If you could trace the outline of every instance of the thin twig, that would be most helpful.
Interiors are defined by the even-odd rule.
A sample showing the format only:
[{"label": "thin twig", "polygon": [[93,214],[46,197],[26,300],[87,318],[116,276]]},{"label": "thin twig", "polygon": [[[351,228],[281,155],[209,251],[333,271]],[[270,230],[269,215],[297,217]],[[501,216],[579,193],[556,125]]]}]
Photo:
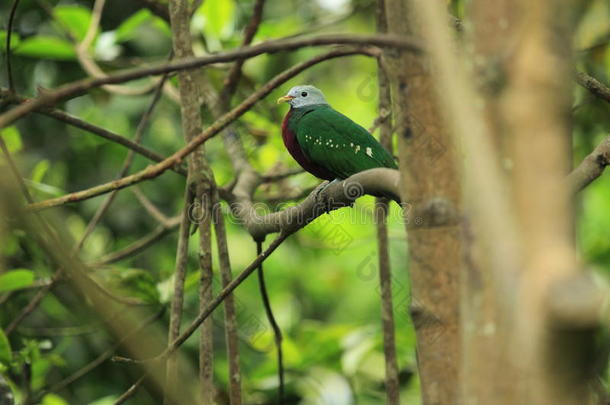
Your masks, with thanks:
[{"label": "thin twig", "polygon": [[10,11],[8,20],[7,24],[6,39],[6,59],[7,79],[10,92],[15,92],[14,83],[12,74],[11,57],[11,43],[13,26],[14,20],[16,13],[17,8],[20,0],[14,0]]},{"label": "thin twig", "polygon": [[[278,374],[279,385],[278,392],[278,404],[281,405],[284,403],[284,392],[285,388],[283,359],[282,342],[283,339],[281,330],[274,316],[268,294],[264,277],[263,266],[262,261],[258,268],[258,274],[259,288],[265,311],[268,320],[272,328],[274,335],[274,340],[277,352]],[[262,241],[256,241],[257,255],[261,255],[262,251]]]},{"label": "thin twig", "polygon": [[[184,204],[176,253],[173,293],[171,304],[168,340],[169,343],[179,336],[182,317],[184,294],[184,286],[186,275],[188,260],[188,251],[191,221],[190,214],[191,205],[194,197],[188,184],[185,188],[184,199]],[[166,369],[165,391],[178,389],[178,369],[177,358],[174,353],[167,358]],[[170,395],[164,395],[163,403],[169,404]]]},{"label": "thin twig", "polygon": [[[244,59],[238,59],[232,66],[225,81],[225,85],[222,90],[219,97],[221,106],[228,107],[230,102],[230,99],[234,94],[242,74],[242,68],[245,61]],[[248,24],[245,29],[241,47],[250,45],[261,23],[265,0],[256,0],[253,10],[253,14]]]},{"label": "thin twig", "polygon": [[37,308],[39,304],[49,291],[55,286],[56,282],[61,276],[61,269],[56,271],[52,278],[50,283],[46,285],[36,292],[34,296],[28,303],[11,322],[4,330],[4,331],[7,336],[11,334],[24,319]]},{"label": "thin twig", "polygon": [[370,48],[356,48],[354,49],[337,49],[318,56],[294,66],[275,77],[248,97],[240,104],[208,126],[202,133],[193,139],[184,147],[169,157],[158,163],[129,176],[81,191],[29,205],[28,210],[38,210],[45,209],[98,196],[116,189],[124,188],[143,181],[157,177],[169,169],[181,163],[185,158],[202,144],[217,134],[246,112],[258,101],[269,94],[274,89],[304,70],[316,64],[329,59],[351,55],[374,55]]},{"label": "thin twig", "polygon": [[169,224],[170,220],[164,213],[160,211],[158,207],[142,192],[138,186],[134,186],[130,188],[131,191],[136,197],[142,206],[147,212],[150,216],[156,220],[161,224]]},{"label": "thin twig", "polygon": [[147,235],[127,246],[114,252],[107,254],[89,266],[96,267],[110,264],[130,257],[139,253],[164,237],[173,231],[178,227],[179,220],[175,218],[172,218],[167,225],[159,225],[157,228]]},{"label": "thin twig", "polygon": [[143,330],[147,326],[156,320],[160,318],[165,311],[165,307],[162,307],[159,311],[143,321],[139,326],[130,331],[117,342],[102,353],[95,359],[87,364],[83,367],[52,386],[47,390],[42,390],[41,395],[47,392],[58,392],[87,374],[100,365],[106,360],[110,358],[115,351],[128,339]]},{"label": "thin twig", "polygon": [[[133,143],[140,144],[145,130],[151,117],[155,107],[161,96],[164,84],[167,78],[167,75],[163,75],[150,102],[148,107],[142,116],[136,129]],[[87,239],[93,231],[101,219],[110,207],[119,190],[115,190],[109,194],[97,210],[87,226],[76,247],[77,252],[81,249]],[[124,177],[128,172],[133,162],[135,155],[131,149],[127,154],[122,167],[117,175],[117,179]],[[106,0],[97,0],[103,3]]]},{"label": "thin twig", "polygon": [[[164,158],[163,156],[142,146],[123,136],[78,118],[58,109],[42,108],[33,112],[50,117],[103,138],[121,145],[129,149],[154,162],[161,162]],[[21,96],[9,94],[8,90],[0,89],[0,97],[12,103],[26,103],[32,100]],[[186,176],[186,171],[181,165],[170,169],[182,175]]]},{"label": "thin twig", "polygon": [[177,338],[168,345],[167,349],[157,356],[149,359],[141,360],[137,360],[115,356],[113,361],[129,363],[137,363],[153,361],[157,361],[165,358],[179,348],[199,327],[228,296],[259,267],[260,263],[264,262],[283,242],[291,234],[287,233],[280,233],[262,254],[257,256],[246,268],[214,297],[198,315],[184,332]]},{"label": "thin twig", "polygon": [[138,389],[142,384],[145,378],[145,375],[142,375],[132,386],[115,401],[112,405],[118,405],[122,404],[129,399],[136,393]]}]

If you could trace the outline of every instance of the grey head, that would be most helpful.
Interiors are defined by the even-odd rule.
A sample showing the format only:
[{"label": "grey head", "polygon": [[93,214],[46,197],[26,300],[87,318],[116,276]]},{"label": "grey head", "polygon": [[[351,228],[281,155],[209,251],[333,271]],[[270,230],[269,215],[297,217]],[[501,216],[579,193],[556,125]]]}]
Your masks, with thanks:
[{"label": "grey head", "polygon": [[297,108],[311,105],[322,104],[328,104],[322,92],[322,91],[311,85],[301,85],[291,88],[285,96],[281,97],[277,100],[278,104],[282,102],[288,102],[293,108]]}]

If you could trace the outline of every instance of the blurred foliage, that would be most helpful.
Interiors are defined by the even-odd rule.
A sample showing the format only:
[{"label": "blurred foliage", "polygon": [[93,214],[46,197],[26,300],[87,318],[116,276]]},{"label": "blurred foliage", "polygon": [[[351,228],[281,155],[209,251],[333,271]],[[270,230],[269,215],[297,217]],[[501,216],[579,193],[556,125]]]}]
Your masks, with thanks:
[{"label": "blurred foliage", "polygon": [[[292,237],[265,264],[272,305],[285,336],[284,348],[289,391],[296,404],[378,404],[384,402],[384,371],[372,198],[363,198],[353,207],[324,215]],[[8,339],[0,330],[0,369],[19,400],[26,390],[37,393],[87,364],[116,341],[91,314],[68,284],[60,283]],[[40,115],[32,115],[0,133],[15,156],[36,201],[110,181],[118,174],[127,150],[95,136]],[[367,128],[377,115],[376,61],[359,56],[324,62],[292,79],[244,115],[237,124],[250,160],[261,173],[297,167],[283,147],[278,131],[285,108],[272,102],[294,84],[311,83],[322,89],[333,106]],[[14,82],[19,95],[34,96],[41,90],[87,77],[76,59],[75,42],[84,39],[91,18],[90,1],[21,0],[11,41]],[[136,0],[108,0],[89,54],[107,72],[166,59],[172,46],[167,23]],[[373,0],[268,0],[256,41],[287,36],[329,32],[371,33],[375,31]],[[277,384],[275,352],[254,277],[236,290],[245,403],[254,404],[272,402]],[[93,277],[116,294],[149,304],[153,312],[170,301],[177,235],[171,234],[143,253],[93,271]],[[35,242],[17,229],[0,244],[5,267],[0,277],[0,323],[5,327],[33,296],[37,285],[47,283],[55,270]],[[408,315],[409,289],[406,267],[406,238],[397,207],[393,205],[390,217],[390,238],[402,404],[419,404],[419,384],[415,375],[415,339]],[[122,190],[79,254],[85,262],[94,262],[104,255],[122,248],[153,231],[157,225],[129,190]],[[205,1],[191,19],[196,54],[238,47],[254,3],[250,0]],[[582,193],[577,234],[584,261],[610,272],[610,176],[605,175]],[[131,138],[151,95],[119,96],[98,89],[59,106],[73,115]],[[575,32],[576,67],[610,83],[610,4],[605,0],[593,0]],[[41,400],[44,405],[82,404],[109,405],[137,378],[129,368],[108,361],[59,392],[46,394]],[[610,131],[610,107],[575,85],[574,96],[574,163],[579,162]],[[183,146],[178,105],[166,96],[157,106],[143,144],[165,156]],[[284,69],[320,52],[314,48],[263,56],[246,61],[244,76],[234,104]],[[159,178],[139,187],[167,216],[177,215],[181,207],[185,179],[169,171]],[[256,254],[253,242],[231,215],[226,214],[231,260],[235,274],[248,265]],[[100,197],[58,209],[73,239],[77,241],[104,198]],[[185,300],[186,323],[198,313],[197,244],[192,240]],[[234,177],[222,143],[218,138],[207,144],[207,153],[219,185],[228,184]],[[221,390],[227,386],[227,361],[223,343],[222,312],[215,313],[216,379]],[[305,173],[260,190],[268,195],[314,186],[318,181]],[[204,73],[219,88],[229,66],[210,66]],[[6,40],[6,21],[12,1],[0,2],[0,43]],[[182,348],[196,368],[197,342],[191,338]],[[130,403],[157,403],[145,390],[141,390]],[[451,1],[451,10],[463,18],[465,1]],[[131,172],[144,168],[150,162],[136,155]],[[2,52],[0,84],[7,88],[5,56]],[[127,86],[139,89],[150,81],[144,78]],[[53,18],[39,6],[42,2],[53,12]],[[212,121],[206,112],[204,126]],[[167,314],[158,323],[167,324]]]}]

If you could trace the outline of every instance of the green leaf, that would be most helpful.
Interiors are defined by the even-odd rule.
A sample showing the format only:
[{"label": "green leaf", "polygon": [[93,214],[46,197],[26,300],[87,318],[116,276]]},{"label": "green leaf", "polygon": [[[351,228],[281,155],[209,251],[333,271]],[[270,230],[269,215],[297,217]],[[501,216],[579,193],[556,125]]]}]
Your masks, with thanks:
[{"label": "green leaf", "polygon": [[43,398],[41,404],[42,405],[68,405],[68,404],[64,399],[57,395],[52,393],[50,394],[46,394]]},{"label": "green leaf", "polygon": [[35,166],[32,171],[31,177],[31,181],[37,183],[41,183],[45,175],[50,167],[49,161],[46,159],[44,159],[39,162]]},{"label": "green leaf", "polygon": [[[11,36],[11,49],[14,49],[19,44],[21,40],[19,35],[17,33],[13,32]],[[5,30],[0,30],[0,44],[2,44],[2,49],[3,53],[6,47],[6,39],[7,31]]]},{"label": "green leaf", "polygon": [[11,126],[0,130],[0,134],[5,142],[10,153],[14,153],[20,151],[22,148],[22,143],[20,134],[16,126]]},{"label": "green leaf", "polygon": [[146,9],[142,9],[129,17],[117,28],[115,32],[116,36],[116,42],[119,43],[127,41],[133,38],[136,34],[137,29],[143,24],[151,20],[151,12]]},{"label": "green leaf", "polygon": [[2,329],[0,329],[0,363],[7,365],[11,362],[12,358],[12,351],[7,337]]},{"label": "green leaf", "polygon": [[0,292],[4,292],[11,291],[24,288],[29,286],[33,283],[35,278],[34,274],[31,270],[21,269],[17,269],[8,271],[0,275]]},{"label": "green leaf", "polygon": [[201,6],[197,12],[198,15],[204,17],[204,32],[208,35],[224,38],[228,37],[232,32],[235,13],[235,4],[233,0],[227,0],[223,1],[207,1]]},{"label": "green leaf", "polygon": [[63,28],[67,28],[70,32],[79,42],[83,40],[86,35],[91,19],[91,14],[89,9],[80,6],[68,5],[62,5],[54,8],[54,16],[61,24]]},{"label": "green leaf", "polygon": [[56,37],[46,36],[36,36],[23,40],[21,43],[15,50],[15,54],[37,58],[60,60],[75,60],[75,52],[72,45],[67,41]]}]

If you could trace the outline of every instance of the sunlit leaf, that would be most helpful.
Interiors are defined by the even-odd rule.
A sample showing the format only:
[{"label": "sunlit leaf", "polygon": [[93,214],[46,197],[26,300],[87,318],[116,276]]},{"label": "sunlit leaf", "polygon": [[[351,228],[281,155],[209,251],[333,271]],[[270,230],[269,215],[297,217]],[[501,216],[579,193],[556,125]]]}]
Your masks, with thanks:
[{"label": "sunlit leaf", "polygon": [[8,271],[0,275],[0,292],[4,292],[11,291],[24,288],[29,286],[33,283],[35,278],[34,274],[31,270],[21,269],[17,269]]},{"label": "sunlit leaf", "polygon": [[115,32],[116,36],[116,42],[119,43],[127,41],[133,38],[136,34],[139,27],[146,22],[151,20],[151,12],[146,9],[142,9],[129,17],[117,28]]},{"label": "sunlit leaf", "polygon": [[209,36],[225,38],[229,36],[233,31],[233,27],[235,11],[235,4],[233,0],[227,0],[223,1],[208,1],[204,2],[197,12],[198,16],[203,17],[204,21],[204,32]]},{"label": "sunlit leaf", "polygon": [[43,397],[42,401],[42,405],[68,405],[68,404],[64,399],[57,395],[50,393],[52,394],[47,394]]},{"label": "sunlit leaf", "polygon": [[[11,36],[11,49],[14,49],[21,41],[20,37],[17,33],[13,32]],[[0,30],[0,44],[2,44],[2,51],[4,51],[6,44],[6,39],[7,31],[5,30]]]},{"label": "sunlit leaf", "polygon": [[70,32],[79,42],[83,40],[86,35],[91,19],[91,14],[89,9],[80,6],[68,5],[62,5],[54,8],[54,15],[61,25],[63,29],[68,29]]},{"label": "sunlit leaf", "polygon": [[0,130],[0,135],[3,139],[7,146],[8,152],[14,153],[20,151],[22,148],[22,143],[20,134],[16,126],[11,126]]},{"label": "sunlit leaf", "polygon": [[71,60],[75,59],[75,52],[72,45],[67,41],[60,38],[48,36],[36,36],[23,40],[21,43],[15,50],[15,54],[36,58],[59,60]]},{"label": "sunlit leaf", "polygon": [[49,162],[47,159],[43,159],[36,164],[32,171],[31,178],[32,182],[36,182],[38,183],[42,182],[42,181],[50,166]]}]

